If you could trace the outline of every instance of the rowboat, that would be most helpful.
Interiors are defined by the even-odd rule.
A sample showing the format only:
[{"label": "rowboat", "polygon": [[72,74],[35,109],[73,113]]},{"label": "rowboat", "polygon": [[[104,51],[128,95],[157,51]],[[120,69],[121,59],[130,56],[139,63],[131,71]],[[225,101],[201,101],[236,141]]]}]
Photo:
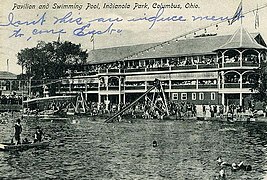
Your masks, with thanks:
[{"label": "rowboat", "polygon": [[0,143],[0,151],[8,151],[25,150],[33,148],[44,148],[49,146],[49,142],[44,141],[44,142],[33,143],[21,144],[17,145],[13,143]]}]

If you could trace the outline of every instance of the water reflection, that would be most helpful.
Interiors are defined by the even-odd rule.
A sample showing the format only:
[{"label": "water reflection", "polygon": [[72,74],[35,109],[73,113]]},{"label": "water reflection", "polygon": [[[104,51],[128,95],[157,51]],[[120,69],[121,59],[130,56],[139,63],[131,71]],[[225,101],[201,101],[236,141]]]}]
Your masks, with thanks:
[{"label": "water reflection", "polygon": [[[216,160],[217,156],[222,156],[224,160],[230,163],[244,161],[244,164],[248,164],[252,166],[252,171],[249,172],[243,171],[232,172],[230,169],[226,169],[226,174],[229,179],[263,179],[265,174],[267,134],[266,131],[267,123],[241,123],[231,124],[219,122],[191,121],[167,121],[163,122],[157,121],[148,121],[140,120],[133,123],[126,123],[106,124],[100,119],[93,121],[87,118],[78,118],[69,120],[57,121],[30,119],[26,120],[22,123],[24,136],[31,137],[37,125],[40,125],[45,131],[46,138],[52,142],[51,147],[39,150],[33,149],[20,152],[0,152],[0,179],[20,178],[29,179],[56,179],[60,178],[71,179],[189,179],[213,179],[218,174],[219,170]],[[12,121],[5,125],[0,125],[1,130],[0,141],[8,140]],[[153,147],[153,141],[157,141],[157,147]]]}]

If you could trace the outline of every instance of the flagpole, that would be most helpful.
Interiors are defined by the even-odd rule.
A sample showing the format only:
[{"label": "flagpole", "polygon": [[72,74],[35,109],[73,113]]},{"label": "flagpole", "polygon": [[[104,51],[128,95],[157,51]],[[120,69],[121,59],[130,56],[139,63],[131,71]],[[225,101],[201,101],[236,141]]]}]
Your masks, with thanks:
[{"label": "flagpole", "polygon": [[258,29],[259,27],[259,21],[258,8],[258,3],[257,5],[256,14],[254,11],[255,19],[255,29]]},{"label": "flagpole", "polygon": [[95,45],[94,38],[94,34],[92,34],[90,38],[90,42],[92,42],[93,47],[92,48],[94,51]]},{"label": "flagpole", "polygon": [[93,51],[95,47],[95,43],[93,38]]},{"label": "flagpole", "polygon": [[241,14],[241,27],[243,24],[243,10],[244,12],[243,6],[244,8],[243,4],[243,0],[241,0],[241,7],[242,5],[241,9],[242,7]]},{"label": "flagpole", "polygon": [[9,59],[7,59],[7,72],[9,72]]}]

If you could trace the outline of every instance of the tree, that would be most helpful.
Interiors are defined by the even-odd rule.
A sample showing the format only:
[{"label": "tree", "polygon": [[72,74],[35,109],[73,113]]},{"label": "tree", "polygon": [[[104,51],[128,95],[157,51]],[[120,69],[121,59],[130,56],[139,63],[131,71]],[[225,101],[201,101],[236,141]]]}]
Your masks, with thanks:
[{"label": "tree", "polygon": [[81,50],[81,44],[77,45],[67,41],[63,42],[55,42],[57,41],[47,43],[43,41],[39,41],[36,47],[22,49],[17,55],[18,61],[17,63],[22,66],[26,70],[26,74],[34,80],[47,79],[57,79],[66,75],[66,71],[69,69],[75,69],[76,67],[84,65],[88,56],[87,51]]},{"label": "tree", "polygon": [[[81,44],[77,45],[67,41],[63,42],[49,42],[39,41],[36,47],[22,49],[17,55],[18,61],[17,63],[23,67],[26,71],[26,78],[31,79],[31,90],[35,91],[39,91],[39,93],[42,93],[44,79],[47,83],[48,81],[57,82],[53,80],[55,80],[60,78],[66,76],[69,69],[74,70],[84,65],[88,56],[86,49],[85,51],[81,49]],[[49,88],[52,96],[56,90],[57,84],[49,83]]]}]

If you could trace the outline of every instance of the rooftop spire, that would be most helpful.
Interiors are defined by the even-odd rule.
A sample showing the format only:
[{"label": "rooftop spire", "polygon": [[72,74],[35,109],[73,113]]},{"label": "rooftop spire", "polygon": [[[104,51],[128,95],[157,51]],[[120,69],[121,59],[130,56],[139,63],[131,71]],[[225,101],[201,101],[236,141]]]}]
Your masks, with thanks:
[{"label": "rooftop spire", "polygon": [[237,31],[230,37],[226,43],[217,49],[215,50],[232,49],[267,49],[267,48],[257,43],[255,39],[252,37],[251,36],[245,28],[241,25]]}]

